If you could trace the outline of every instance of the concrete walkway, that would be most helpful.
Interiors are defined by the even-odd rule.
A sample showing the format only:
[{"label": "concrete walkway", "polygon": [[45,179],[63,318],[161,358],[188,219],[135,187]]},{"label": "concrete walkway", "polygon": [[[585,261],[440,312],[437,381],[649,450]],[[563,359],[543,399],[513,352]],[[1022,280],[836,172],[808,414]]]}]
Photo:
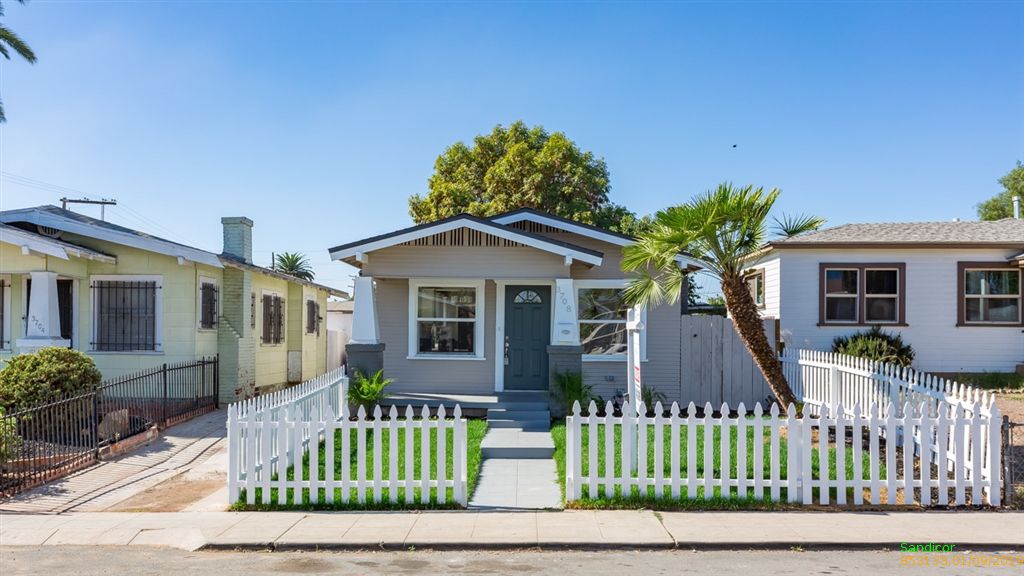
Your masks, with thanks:
[{"label": "concrete walkway", "polygon": [[616,549],[790,549],[899,549],[900,542],[954,544],[957,552],[976,550],[1024,550],[1024,512],[831,513],[590,511],[541,512],[507,512],[441,511],[416,513],[187,512],[171,513],[76,513],[56,515],[0,514],[0,546],[105,545],[155,546],[188,549],[408,549],[412,547],[440,549],[541,548]]},{"label": "concrete walkway", "polygon": [[[110,509],[170,479],[193,470],[200,470],[212,475],[221,468],[226,469],[226,410],[219,410],[162,431],[161,435],[145,446],[113,460],[102,462],[64,478],[17,495],[0,504],[0,511],[55,513],[74,511],[100,511]],[[206,501],[212,506],[214,501],[219,502],[219,510],[226,508],[226,487],[220,498],[211,497]],[[198,495],[197,500],[206,495]]]}]

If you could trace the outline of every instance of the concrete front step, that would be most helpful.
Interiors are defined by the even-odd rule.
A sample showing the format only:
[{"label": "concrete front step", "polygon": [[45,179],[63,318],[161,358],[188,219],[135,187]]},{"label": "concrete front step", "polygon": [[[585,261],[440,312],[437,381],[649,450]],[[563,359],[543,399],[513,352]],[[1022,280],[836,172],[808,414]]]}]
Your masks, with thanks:
[{"label": "concrete front step", "polygon": [[508,420],[531,421],[540,421],[542,420],[550,422],[550,413],[546,408],[542,410],[538,409],[506,409],[502,408],[488,409],[487,414],[488,420]]},{"label": "concrete front step", "polygon": [[550,459],[554,453],[554,445],[549,431],[533,431],[514,428],[494,428],[488,430],[481,444],[483,459]]},{"label": "concrete front step", "polygon": [[545,419],[535,420],[521,420],[499,419],[489,419],[487,422],[488,428],[494,429],[503,428],[511,428],[529,431],[550,431],[550,421]]}]

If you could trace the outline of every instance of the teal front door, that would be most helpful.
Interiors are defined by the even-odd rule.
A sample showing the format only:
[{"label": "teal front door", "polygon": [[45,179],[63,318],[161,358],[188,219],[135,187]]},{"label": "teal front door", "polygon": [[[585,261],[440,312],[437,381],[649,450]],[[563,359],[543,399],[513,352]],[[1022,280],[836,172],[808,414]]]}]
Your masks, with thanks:
[{"label": "teal front door", "polygon": [[551,290],[549,286],[507,286],[505,292],[505,356],[504,389],[509,390],[548,390],[548,360],[547,347],[550,342]]}]

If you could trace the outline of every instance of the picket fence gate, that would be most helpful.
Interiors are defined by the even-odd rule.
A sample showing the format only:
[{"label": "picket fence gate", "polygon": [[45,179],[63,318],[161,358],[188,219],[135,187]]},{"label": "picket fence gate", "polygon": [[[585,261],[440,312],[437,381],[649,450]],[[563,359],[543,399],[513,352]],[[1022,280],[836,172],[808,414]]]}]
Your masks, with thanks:
[{"label": "picket fence gate", "polygon": [[[467,503],[467,425],[457,404],[449,420],[444,406],[438,407],[435,420],[424,406],[418,417],[411,407],[407,407],[402,420],[396,407],[391,406],[386,419],[378,405],[370,416],[361,406],[353,418],[345,400],[348,381],[342,370],[335,370],[301,385],[272,394],[233,404],[228,409],[228,500],[233,506],[244,494],[246,504],[326,504],[356,502],[363,505],[369,497],[376,504],[386,499],[396,503],[402,491],[404,503]],[[388,451],[387,474],[383,470],[383,441],[386,435]],[[451,470],[447,467],[449,437],[452,441]],[[404,468],[399,466],[399,449],[404,457]],[[320,445],[324,447],[324,462],[320,462]],[[436,457],[437,466],[430,466],[432,456]],[[339,466],[335,466],[335,455],[339,455]]]},{"label": "picket fence gate", "polygon": [[[999,419],[994,405],[988,418],[977,403],[969,415],[960,405],[941,404],[932,413],[927,402],[914,406],[906,402],[897,413],[896,405],[845,408],[841,405],[798,417],[792,404],[783,416],[774,404],[766,416],[759,402],[750,414],[741,402],[734,413],[723,403],[716,418],[712,405],[706,404],[701,416],[692,402],[683,416],[677,403],[673,403],[667,417],[659,401],[651,417],[641,402],[638,410],[627,403],[616,417],[609,401],[604,416],[597,416],[597,405],[591,401],[586,417],[576,402],[566,425],[566,498],[579,501],[586,487],[588,499],[615,495],[680,499],[685,492],[685,498],[739,497],[807,504],[848,504],[851,489],[853,505],[872,504],[880,504],[884,493],[885,504],[958,505],[1000,505],[1000,427],[987,425],[990,418]],[[669,470],[665,470],[665,442],[669,442]],[[601,446],[604,452],[603,470],[597,466]],[[616,438],[620,438],[619,458],[615,458]],[[646,432],[653,427],[653,447]],[[848,448],[851,471],[846,474]],[[685,434],[685,453],[680,439]]]}]

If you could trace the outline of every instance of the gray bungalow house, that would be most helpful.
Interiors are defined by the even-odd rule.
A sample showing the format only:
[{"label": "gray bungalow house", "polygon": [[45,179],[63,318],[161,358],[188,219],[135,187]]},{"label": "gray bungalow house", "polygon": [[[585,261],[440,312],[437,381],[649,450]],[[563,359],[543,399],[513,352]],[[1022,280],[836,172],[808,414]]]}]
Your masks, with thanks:
[{"label": "gray bungalow house", "polygon": [[[626,336],[627,307],[621,297],[628,278],[620,266],[623,247],[634,241],[631,237],[530,209],[522,209],[485,219],[466,214],[336,246],[329,251],[333,260],[342,261],[361,269],[355,284],[352,334],[347,349],[350,367],[369,373],[383,367],[386,376],[395,380],[392,391],[399,394],[486,395],[514,391],[547,391],[555,371],[578,371],[606,400],[627,387]],[[681,400],[681,307],[677,304],[637,311],[646,328],[641,346],[644,385],[660,390],[671,400]],[[701,264],[683,253],[677,257],[679,267],[696,270]]]}]

